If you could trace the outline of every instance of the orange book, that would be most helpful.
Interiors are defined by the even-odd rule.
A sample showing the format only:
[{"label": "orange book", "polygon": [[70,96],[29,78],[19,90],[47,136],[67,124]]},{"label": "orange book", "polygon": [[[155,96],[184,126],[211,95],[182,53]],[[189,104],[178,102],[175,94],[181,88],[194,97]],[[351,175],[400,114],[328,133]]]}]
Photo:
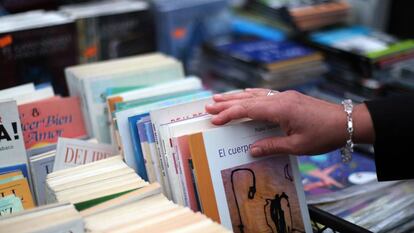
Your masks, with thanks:
[{"label": "orange book", "polygon": [[24,209],[29,209],[34,207],[35,206],[33,201],[31,192],[26,178],[22,178],[22,179],[17,180],[3,184],[0,184],[0,198],[10,195],[15,195],[15,196],[20,198],[22,202]]},{"label": "orange book", "polygon": [[221,222],[218,210],[212,181],[207,157],[203,139],[203,133],[197,133],[189,136],[189,143],[192,156],[193,163],[195,167],[195,173],[199,196],[203,211],[204,214],[209,217],[213,220],[219,223]]},{"label": "orange book", "polygon": [[33,149],[43,147],[57,142],[58,137],[77,138],[85,137],[87,136],[79,99],[76,97],[69,97],[65,98],[52,98],[47,100],[28,103],[18,106],[24,140],[26,149]]}]

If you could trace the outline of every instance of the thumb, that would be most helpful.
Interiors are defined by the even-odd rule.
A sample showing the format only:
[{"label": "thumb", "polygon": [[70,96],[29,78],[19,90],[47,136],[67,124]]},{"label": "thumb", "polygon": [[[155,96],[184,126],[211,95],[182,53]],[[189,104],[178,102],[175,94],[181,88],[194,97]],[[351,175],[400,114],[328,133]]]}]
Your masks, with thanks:
[{"label": "thumb", "polygon": [[293,152],[293,148],[289,145],[293,144],[291,142],[291,136],[283,136],[279,137],[276,137],[266,138],[258,141],[253,144],[250,150],[252,156],[263,156],[275,154],[290,154]]}]

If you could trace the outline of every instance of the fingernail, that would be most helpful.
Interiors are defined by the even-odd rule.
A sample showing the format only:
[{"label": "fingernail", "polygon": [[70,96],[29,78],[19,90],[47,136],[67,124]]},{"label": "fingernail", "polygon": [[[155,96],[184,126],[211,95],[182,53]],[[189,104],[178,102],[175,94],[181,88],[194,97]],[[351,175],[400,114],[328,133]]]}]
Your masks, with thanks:
[{"label": "fingernail", "polygon": [[213,95],[213,98],[221,98],[223,96],[220,94],[217,94]]},{"label": "fingernail", "polygon": [[251,155],[254,156],[260,156],[262,154],[263,150],[259,147],[252,147],[251,150]]},{"label": "fingernail", "polygon": [[245,91],[249,91],[253,89],[251,88],[245,88]]},{"label": "fingernail", "polygon": [[206,107],[211,108],[215,105],[211,103],[209,104],[207,104]]}]

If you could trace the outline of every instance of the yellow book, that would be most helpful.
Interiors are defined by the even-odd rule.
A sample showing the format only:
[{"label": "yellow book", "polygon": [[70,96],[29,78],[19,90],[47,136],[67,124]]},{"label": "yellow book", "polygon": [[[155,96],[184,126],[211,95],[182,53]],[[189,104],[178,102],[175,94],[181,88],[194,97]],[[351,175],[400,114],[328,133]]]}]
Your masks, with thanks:
[{"label": "yellow book", "polygon": [[15,171],[6,173],[0,174],[0,181],[4,179],[10,178],[16,176],[22,175],[22,173],[19,169],[19,171]]},{"label": "yellow book", "polygon": [[0,185],[0,197],[4,197],[10,195],[14,195],[20,198],[22,202],[24,209],[29,209],[34,207],[35,206],[33,201],[31,192],[26,178],[22,178],[24,179],[21,179],[10,182],[3,184]]}]

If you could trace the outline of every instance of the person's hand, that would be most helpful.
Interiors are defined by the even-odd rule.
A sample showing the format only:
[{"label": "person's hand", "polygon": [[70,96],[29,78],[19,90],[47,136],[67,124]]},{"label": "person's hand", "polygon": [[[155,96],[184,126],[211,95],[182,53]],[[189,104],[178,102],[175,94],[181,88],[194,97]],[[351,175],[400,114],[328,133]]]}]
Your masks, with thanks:
[{"label": "person's hand", "polygon": [[[301,155],[305,154],[310,155],[324,153],[344,146],[349,135],[346,129],[346,114],[343,109],[342,105],[335,104],[304,95],[294,91],[277,92],[273,95],[267,96],[269,89],[246,89],[245,91],[231,94],[214,95],[214,104],[206,106],[207,112],[214,115],[212,119],[212,123],[218,125],[222,125],[232,120],[243,118],[250,118],[256,120],[272,122],[280,125],[281,128],[287,136],[268,138],[255,142],[251,149],[251,154],[257,156],[283,153]],[[354,125],[354,142],[365,143],[372,143],[374,139],[374,134],[371,119],[368,111],[364,103],[354,107],[353,117]]]}]

